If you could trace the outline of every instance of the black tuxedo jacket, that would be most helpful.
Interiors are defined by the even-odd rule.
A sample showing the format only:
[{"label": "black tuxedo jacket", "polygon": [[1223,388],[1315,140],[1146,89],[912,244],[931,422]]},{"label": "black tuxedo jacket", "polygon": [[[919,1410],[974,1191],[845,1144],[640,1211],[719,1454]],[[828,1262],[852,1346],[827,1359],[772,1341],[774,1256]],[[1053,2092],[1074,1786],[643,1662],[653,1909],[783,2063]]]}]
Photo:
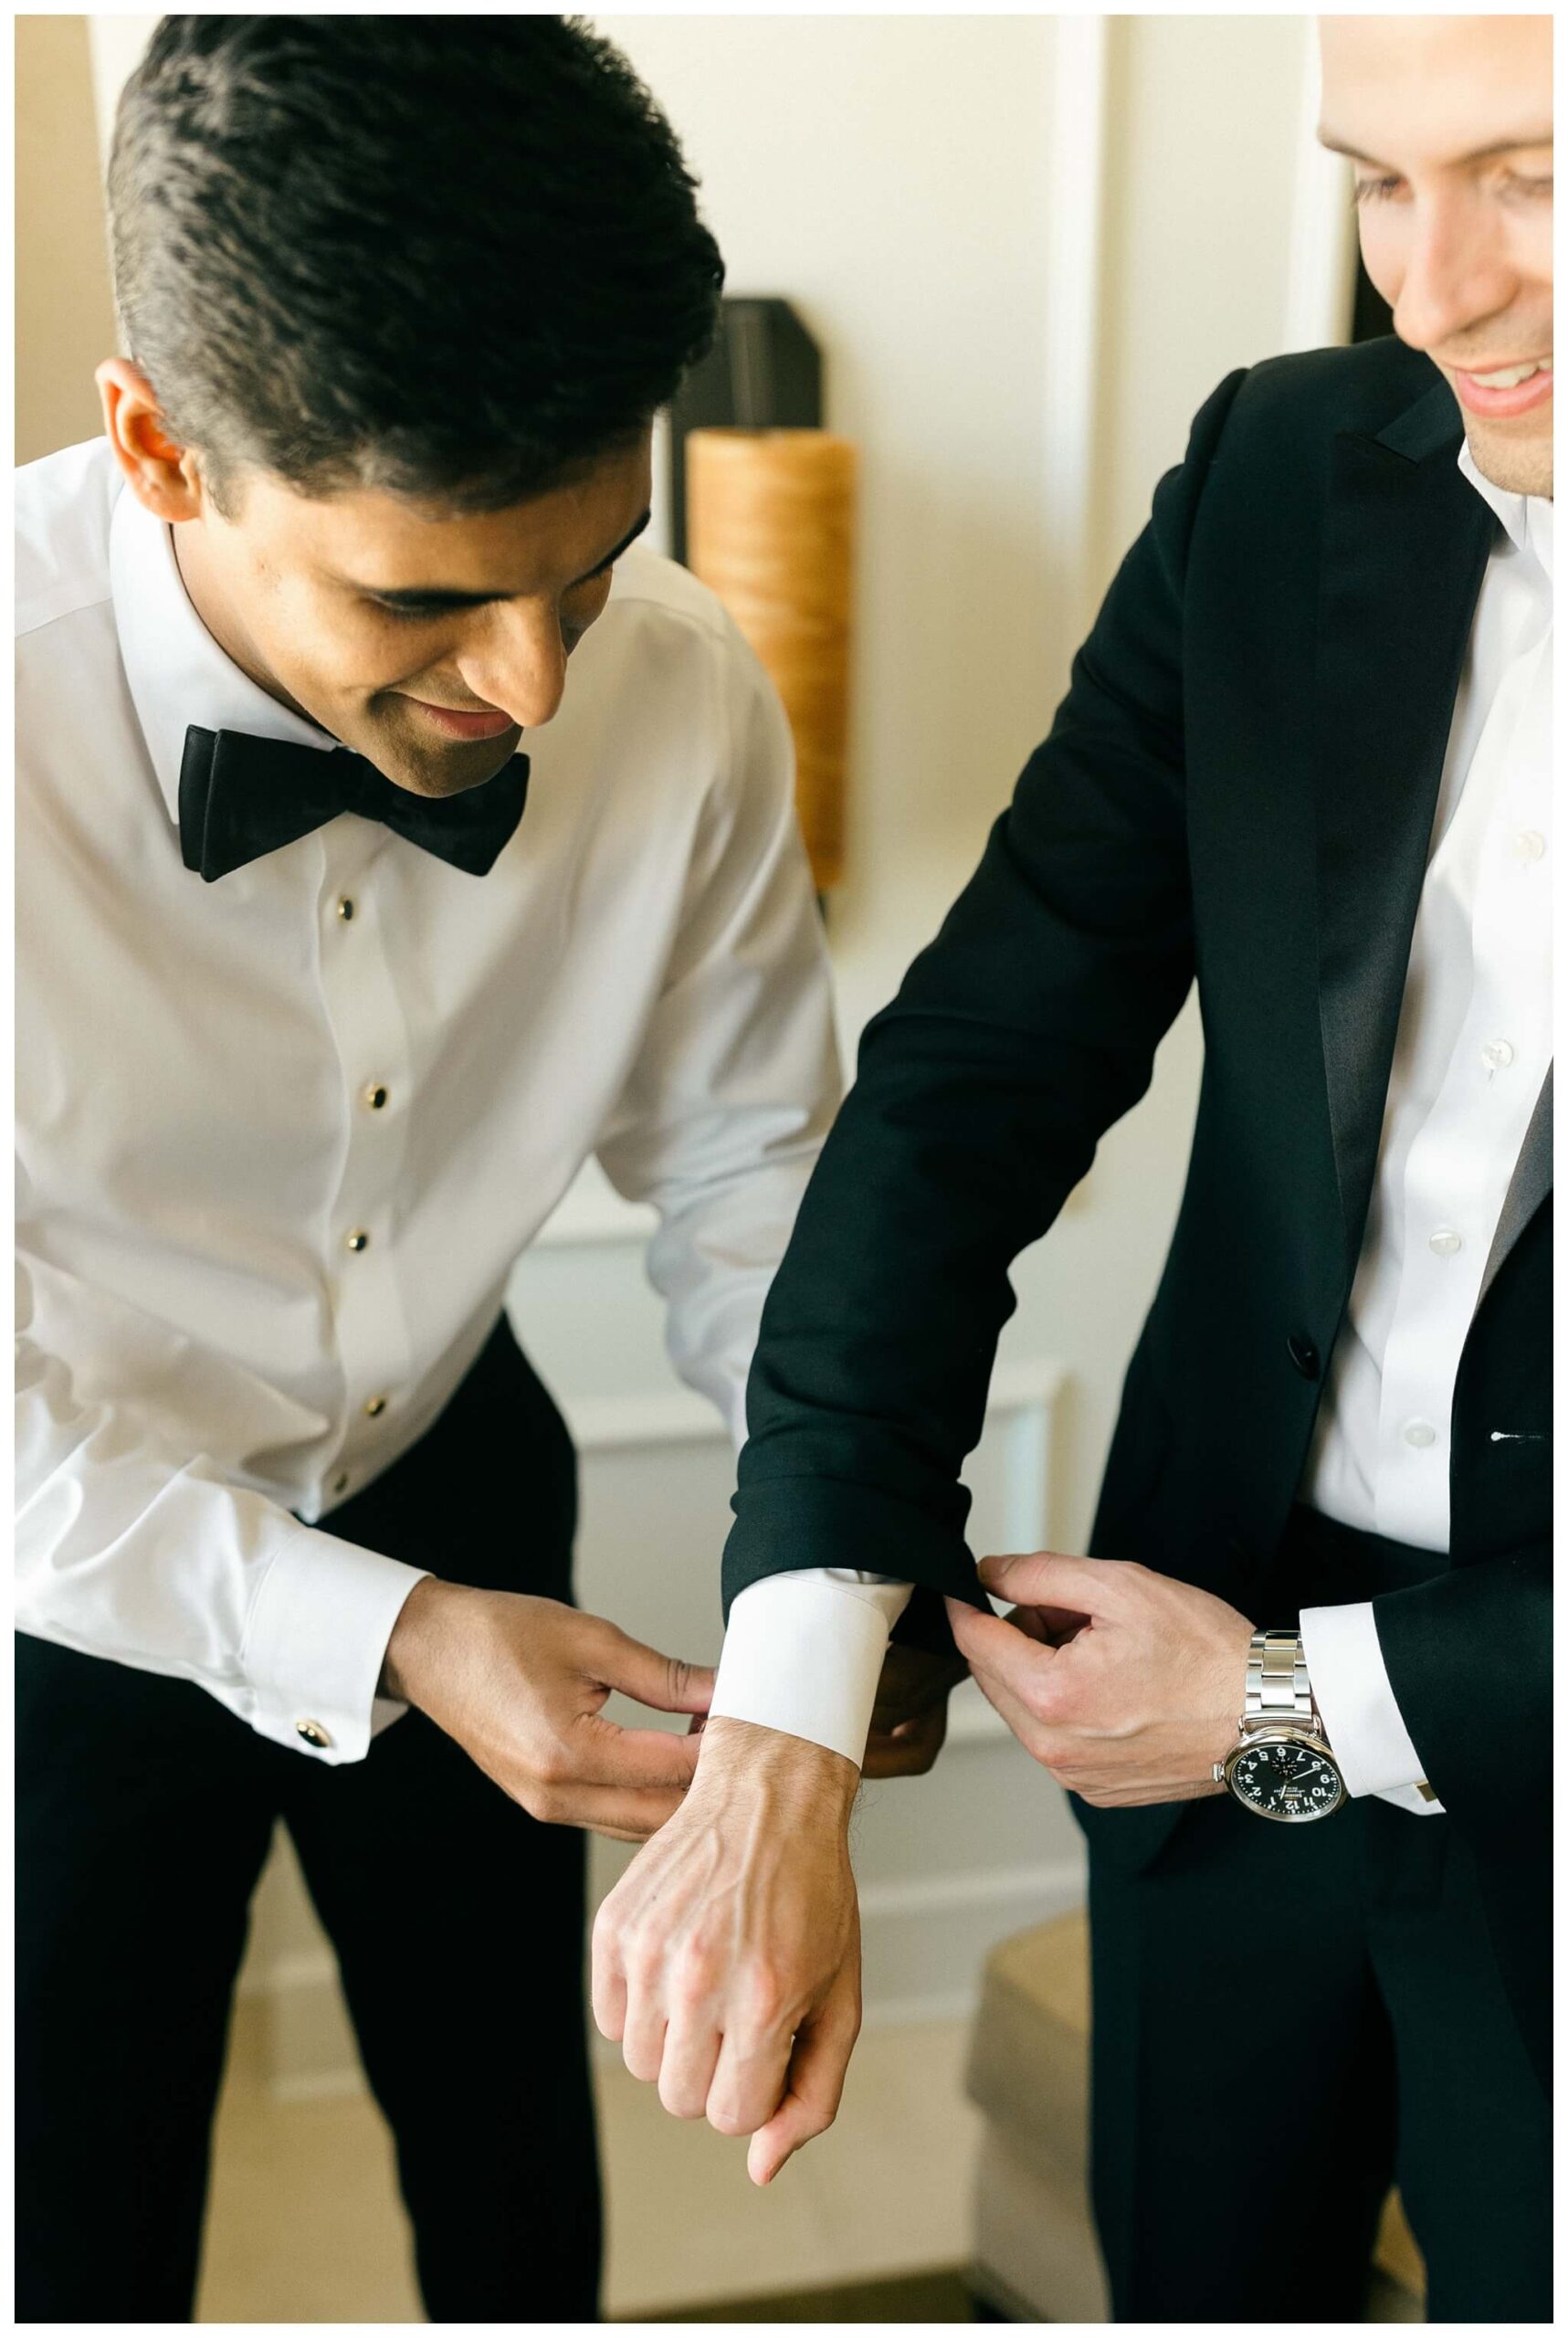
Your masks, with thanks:
[{"label": "black tuxedo jacket", "polygon": [[[1156,1045],[1196,980],[1206,1053],[1187,1185],[1165,1271],[1129,1370],[1089,1548],[1205,1585],[1243,1608],[1279,1539],[1301,1475],[1329,1357],[1349,1298],[1369,1205],[1411,939],[1465,647],[1497,520],[1458,469],[1459,409],[1426,359],[1394,341],[1273,361],[1226,379],[1204,407],[1074,666],[1070,690],[942,929],[864,1037],[856,1084],[828,1140],[764,1312],[725,1566],[725,1596],[777,1570],[849,1563],[924,1586],[978,1601],[958,1470],[978,1438],[1014,1256],[1046,1230],[1111,1124],[1144,1092]],[[1373,1602],[1390,1680],[1427,1775],[1481,1864],[1495,1942],[1531,2046],[1543,2045],[1550,1763],[1551,1082],[1521,1153],[1462,1357],[1452,1416],[1450,1565],[1434,1580]],[[1098,1856],[1146,1860],[1181,1817],[1179,1805],[1133,1812],[1080,1810]]]}]

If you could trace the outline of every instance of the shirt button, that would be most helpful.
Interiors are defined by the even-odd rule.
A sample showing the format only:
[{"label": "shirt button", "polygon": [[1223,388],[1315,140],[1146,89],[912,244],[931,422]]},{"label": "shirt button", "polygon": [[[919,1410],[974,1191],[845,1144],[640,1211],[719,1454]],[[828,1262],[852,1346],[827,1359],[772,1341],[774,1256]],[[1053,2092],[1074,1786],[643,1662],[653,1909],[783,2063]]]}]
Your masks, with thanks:
[{"label": "shirt button", "polygon": [[363,1409],[366,1415],[371,1418],[378,1417],[386,1408],[387,1399],[384,1395],[377,1395],[366,1400]]},{"label": "shirt button", "polygon": [[332,1742],[330,1732],[317,1721],[307,1719],[299,1721],[296,1724],[297,1734],[309,1744],[319,1750],[331,1748]]},{"label": "shirt button", "polygon": [[363,1251],[368,1246],[369,1235],[365,1230],[357,1228],[348,1233],[345,1238],[346,1247],[349,1251],[356,1254]]},{"label": "shirt button", "polygon": [[1546,851],[1546,838],[1539,832],[1526,829],[1516,832],[1511,842],[1511,850],[1521,862],[1531,863],[1540,860]]},{"label": "shirt button", "polygon": [[1436,1430],[1430,1423],[1424,1420],[1415,1419],[1406,1424],[1404,1432],[1405,1440],[1413,1448],[1430,1448],[1436,1440]]},{"label": "shirt button", "polygon": [[331,1480],[330,1490],[333,1495],[341,1495],[347,1490],[350,1480],[348,1472],[340,1472]]},{"label": "shirt button", "polygon": [[352,922],[355,914],[356,906],[353,897],[343,896],[338,899],[336,905],[336,913],[341,922]]},{"label": "shirt button", "polygon": [[388,1101],[389,1091],[384,1084],[373,1083],[363,1090],[363,1100],[368,1109],[377,1111],[384,1108]]},{"label": "shirt button", "polygon": [[1515,1051],[1511,1044],[1502,1038],[1487,1043],[1480,1048],[1480,1057],[1483,1063],[1489,1070],[1507,1068],[1513,1062]]},{"label": "shirt button", "polygon": [[1429,1248],[1437,1255],[1447,1257],[1457,1253],[1462,1248],[1462,1237],[1458,1232],[1450,1228],[1439,1228],[1429,1237]]}]

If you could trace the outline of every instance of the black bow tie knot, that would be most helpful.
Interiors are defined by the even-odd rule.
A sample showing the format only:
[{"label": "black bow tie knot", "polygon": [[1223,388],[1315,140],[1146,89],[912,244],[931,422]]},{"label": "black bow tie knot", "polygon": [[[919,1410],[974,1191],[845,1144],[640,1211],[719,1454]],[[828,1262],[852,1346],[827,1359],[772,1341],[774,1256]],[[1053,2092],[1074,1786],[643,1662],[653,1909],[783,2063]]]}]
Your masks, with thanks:
[{"label": "black bow tie knot", "polygon": [[409,841],[468,873],[483,876],[492,867],[520,822],[527,797],[528,757],[517,754],[489,782],[447,798],[422,797],[392,784],[367,760],[342,749],[326,750],[192,725],[187,729],[180,778],[179,821],[184,863],[208,882],[302,837],[346,811],[380,822]]}]

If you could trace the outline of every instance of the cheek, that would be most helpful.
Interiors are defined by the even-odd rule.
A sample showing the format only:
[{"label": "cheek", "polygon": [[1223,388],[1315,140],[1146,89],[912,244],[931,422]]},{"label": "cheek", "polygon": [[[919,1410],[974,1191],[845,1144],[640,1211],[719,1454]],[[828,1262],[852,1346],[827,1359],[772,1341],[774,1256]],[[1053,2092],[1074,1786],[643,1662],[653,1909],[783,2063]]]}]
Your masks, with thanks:
[{"label": "cheek", "polygon": [[320,690],[342,699],[364,699],[428,670],[433,659],[427,638],[416,630],[392,627],[357,606],[347,610],[334,604],[320,605],[308,599],[290,611],[289,627],[293,653]]},{"label": "cheek", "polygon": [[581,594],[572,596],[563,606],[561,622],[563,637],[569,654],[590,627],[603,613],[610,596],[613,578],[606,577]]},{"label": "cheek", "polygon": [[1553,272],[1553,236],[1550,205],[1543,211],[1520,222],[1510,240],[1510,257],[1518,277],[1521,293],[1532,305],[1539,304],[1549,321],[1552,315]]}]

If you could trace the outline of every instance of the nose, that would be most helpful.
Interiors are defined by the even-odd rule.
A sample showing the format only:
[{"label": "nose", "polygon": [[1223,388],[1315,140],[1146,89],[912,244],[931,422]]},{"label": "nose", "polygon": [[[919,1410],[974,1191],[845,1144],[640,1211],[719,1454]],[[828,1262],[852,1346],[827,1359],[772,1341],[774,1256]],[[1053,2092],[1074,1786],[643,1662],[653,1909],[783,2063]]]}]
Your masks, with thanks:
[{"label": "nose", "polygon": [[1434,352],[1482,326],[1509,309],[1519,290],[1517,275],[1495,226],[1462,195],[1445,194],[1415,205],[1412,238],[1394,309],[1394,330],[1408,346]]},{"label": "nose", "polygon": [[492,605],[486,612],[486,627],[457,661],[466,687],[486,703],[501,709],[524,729],[546,724],[559,709],[565,683],[567,657],[557,612],[552,602],[531,601]]}]

